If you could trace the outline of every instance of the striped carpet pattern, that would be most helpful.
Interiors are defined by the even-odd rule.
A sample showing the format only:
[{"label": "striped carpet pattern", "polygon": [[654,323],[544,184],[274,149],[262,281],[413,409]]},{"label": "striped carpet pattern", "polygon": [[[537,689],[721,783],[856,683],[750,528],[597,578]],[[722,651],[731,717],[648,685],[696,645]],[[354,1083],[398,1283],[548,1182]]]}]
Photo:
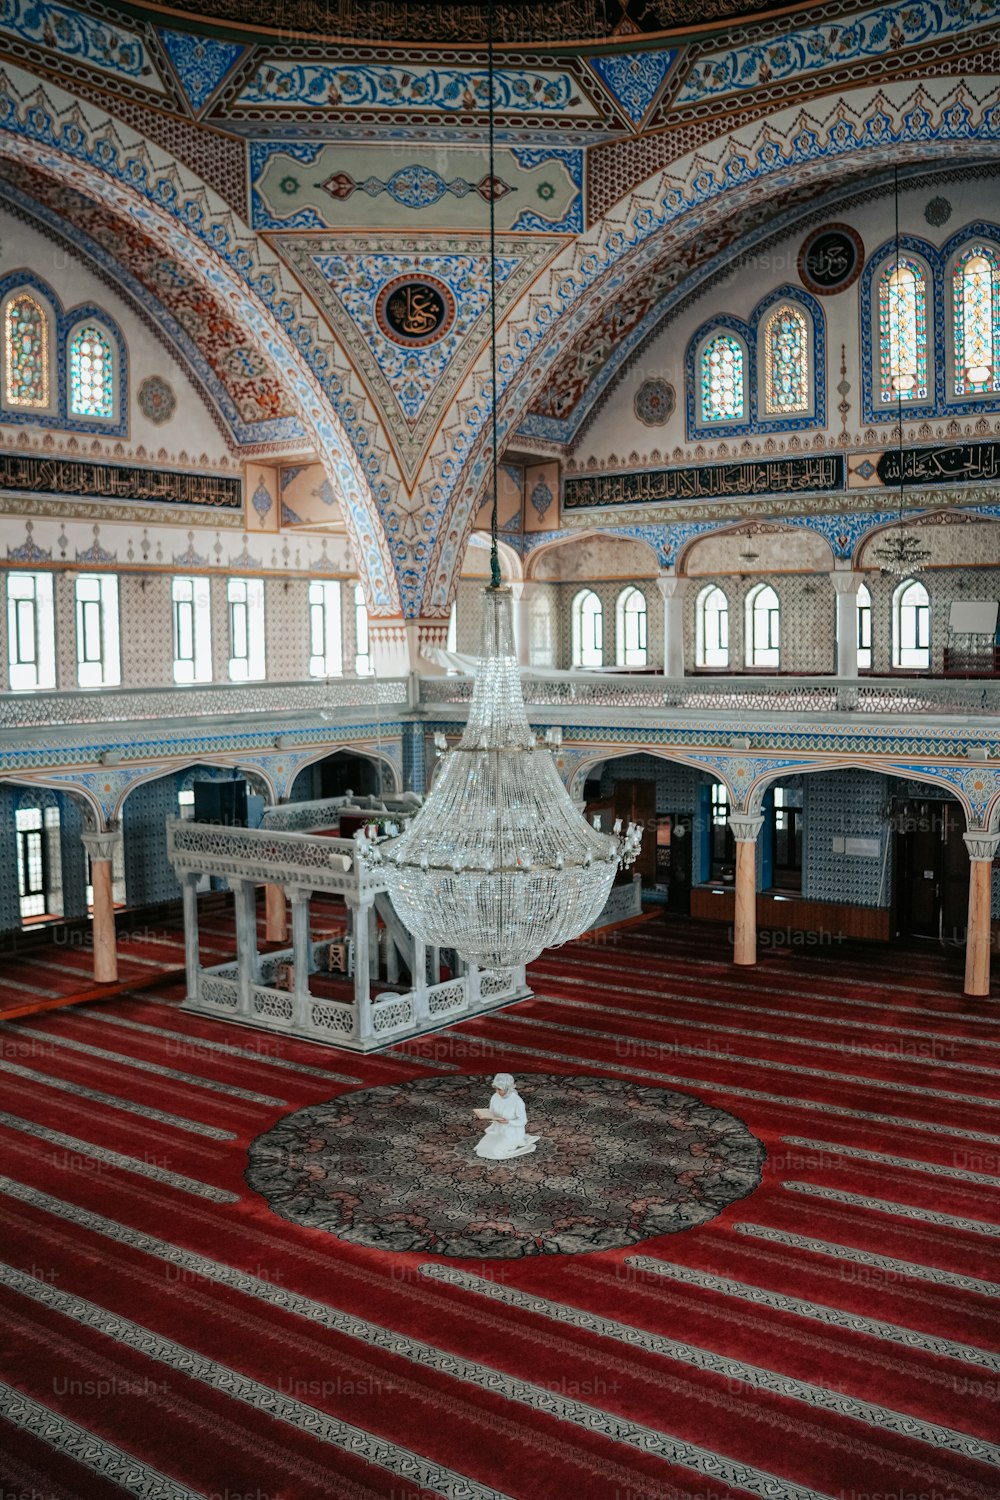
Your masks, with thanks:
[{"label": "striped carpet pattern", "polygon": [[[779,1500],[996,1500],[1000,1486],[1000,1010],[994,1000],[966,1001],[936,955],[825,951],[770,952],[753,971],[729,964],[722,930],[669,918],[544,955],[529,972],[535,998],[378,1055],[359,1057],[182,1014],[176,979],[140,994],[0,1022],[0,1319],[0,1491],[46,1500],[99,1500],[112,1496],[364,1500],[565,1500],[723,1500],[750,1495]],[[458,1262],[372,1251],[277,1218],[243,1180],[249,1143],[287,1114],[349,1091],[447,1073],[491,1074],[500,1064],[516,1074],[596,1074],[687,1091],[742,1118],[768,1149],[761,1188],[701,1227],[614,1252]],[[223,913],[204,950],[228,941]]]}]

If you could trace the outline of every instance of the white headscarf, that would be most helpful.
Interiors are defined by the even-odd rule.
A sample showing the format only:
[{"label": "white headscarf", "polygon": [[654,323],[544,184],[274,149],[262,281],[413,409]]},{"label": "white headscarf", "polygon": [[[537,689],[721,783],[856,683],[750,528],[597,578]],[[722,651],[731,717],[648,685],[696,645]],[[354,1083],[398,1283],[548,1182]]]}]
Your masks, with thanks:
[{"label": "white headscarf", "polygon": [[491,1082],[495,1090],[499,1090],[503,1089],[512,1092],[516,1092],[515,1081],[512,1075],[505,1073],[498,1073]]}]

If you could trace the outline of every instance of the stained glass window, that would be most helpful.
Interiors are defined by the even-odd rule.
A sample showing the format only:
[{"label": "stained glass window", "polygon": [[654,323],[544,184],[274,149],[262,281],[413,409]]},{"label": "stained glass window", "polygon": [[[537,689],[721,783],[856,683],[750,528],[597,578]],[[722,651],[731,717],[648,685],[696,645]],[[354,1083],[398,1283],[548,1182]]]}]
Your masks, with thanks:
[{"label": "stained glass window", "polygon": [[4,325],[6,399],[9,406],[27,408],[47,408],[49,404],[49,378],[48,323],[44,309],[29,293],[20,293],[7,302]]},{"label": "stained glass window", "polygon": [[703,349],[701,357],[701,400],[703,421],[710,422],[743,419],[745,410],[744,387],[744,351],[738,340],[729,334],[720,334],[712,339]]},{"label": "stained glass window", "polygon": [[805,316],[793,306],[785,305],[778,308],[767,320],[764,331],[764,376],[766,413],[774,415],[802,412],[809,410],[808,330]]},{"label": "stained glass window", "polygon": [[91,326],[78,329],[71,340],[69,358],[70,410],[73,415],[103,418],[113,417],[112,357],[110,343],[99,329]]},{"label": "stained glass window", "polygon": [[975,244],[964,253],[955,267],[952,280],[955,377],[955,395],[1000,391],[1000,262],[994,250]]},{"label": "stained glass window", "polygon": [[927,300],[925,275],[919,264],[907,259],[888,263],[879,281],[878,304],[881,363],[880,398],[885,403],[922,400],[927,398]]}]

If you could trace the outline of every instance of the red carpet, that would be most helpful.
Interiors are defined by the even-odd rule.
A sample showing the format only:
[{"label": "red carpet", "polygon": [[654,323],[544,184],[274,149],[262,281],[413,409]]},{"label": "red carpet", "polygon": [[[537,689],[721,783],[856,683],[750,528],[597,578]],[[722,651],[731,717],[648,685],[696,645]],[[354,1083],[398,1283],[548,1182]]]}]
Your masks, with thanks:
[{"label": "red carpet", "polygon": [[[246,1495],[282,1500],[345,1496],[631,1500],[758,1495],[995,1500],[1000,1491],[1000,1141],[1000,1013],[994,1001],[966,1001],[936,955],[800,950],[741,971],[727,963],[721,931],[669,918],[548,955],[530,971],[537,998],[381,1056],[359,1057],[188,1017],[175,1008],[180,989],[22,1019],[0,1028],[4,1163],[0,1189],[0,1301],[5,1328],[0,1394],[0,1491],[55,1497]],[[248,1144],[285,1115],[348,1090],[449,1073],[491,1073],[501,1061],[516,1074],[601,1074],[691,1093],[742,1118],[768,1149],[761,1186],[706,1225],[611,1252],[475,1261],[380,1253],[277,1218],[243,1181]]]}]

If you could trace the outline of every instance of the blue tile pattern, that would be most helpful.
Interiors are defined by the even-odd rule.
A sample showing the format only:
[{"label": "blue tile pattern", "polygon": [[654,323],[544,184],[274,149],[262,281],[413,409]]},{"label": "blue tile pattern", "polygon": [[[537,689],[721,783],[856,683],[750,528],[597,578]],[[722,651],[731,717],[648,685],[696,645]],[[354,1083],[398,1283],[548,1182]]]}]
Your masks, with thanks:
[{"label": "blue tile pattern", "polygon": [[592,68],[635,126],[641,125],[678,55],[678,48],[627,53],[606,54],[588,59]]},{"label": "blue tile pattern", "polygon": [[158,34],[189,102],[196,113],[200,111],[234,66],[245,50],[241,44],[228,42],[205,35],[162,29]]}]

